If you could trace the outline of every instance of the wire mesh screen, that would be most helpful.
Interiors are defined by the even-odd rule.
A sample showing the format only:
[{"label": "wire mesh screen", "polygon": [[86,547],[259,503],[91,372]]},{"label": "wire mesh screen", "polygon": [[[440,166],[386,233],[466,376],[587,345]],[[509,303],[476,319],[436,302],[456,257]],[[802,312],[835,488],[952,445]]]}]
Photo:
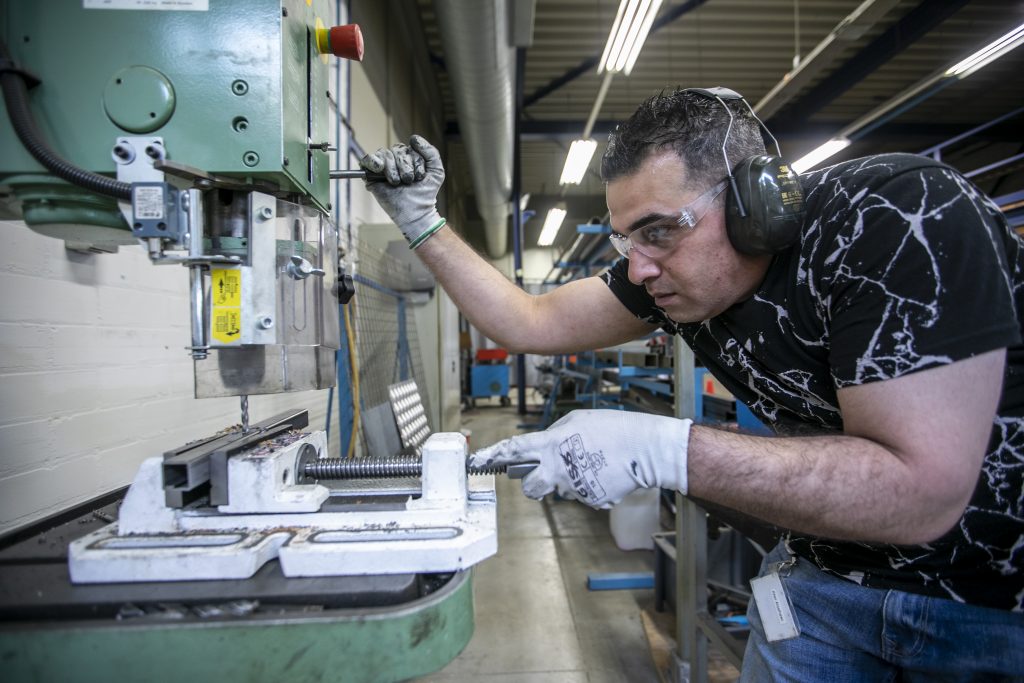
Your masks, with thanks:
[{"label": "wire mesh screen", "polygon": [[[430,415],[422,356],[413,308],[407,298],[412,279],[410,267],[386,252],[357,239],[354,266],[356,294],[352,302],[356,335],[357,363],[360,387],[360,403],[364,412],[388,402],[388,385],[414,378],[420,391],[426,413]],[[366,434],[360,428],[360,441],[362,452],[366,452]]]}]

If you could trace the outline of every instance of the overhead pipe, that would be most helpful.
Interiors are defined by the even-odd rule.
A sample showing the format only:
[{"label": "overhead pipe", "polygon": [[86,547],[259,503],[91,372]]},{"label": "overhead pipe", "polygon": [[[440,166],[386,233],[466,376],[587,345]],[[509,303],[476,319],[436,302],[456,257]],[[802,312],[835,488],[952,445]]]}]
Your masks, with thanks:
[{"label": "overhead pipe", "polygon": [[[513,269],[516,285],[522,289],[524,285],[523,258],[522,184],[521,143],[520,132],[522,108],[523,86],[525,75],[526,49],[518,46],[515,50],[515,85],[514,92],[515,98],[513,148],[513,193],[512,202],[513,224],[513,242],[514,254]],[[526,415],[526,377],[525,354],[520,353],[516,355],[517,412],[521,415]]]},{"label": "overhead pipe", "polygon": [[[827,105],[898,55],[962,8],[970,0],[931,0],[920,3],[844,63],[806,91],[790,104],[784,117],[790,126],[799,128],[823,107]],[[770,117],[760,113],[766,121]]]},{"label": "overhead pipe", "polygon": [[512,182],[514,83],[514,50],[509,41],[508,8],[505,0],[489,2],[466,2],[459,0],[434,0],[448,74],[451,80],[460,133],[464,142],[478,210],[483,220],[486,248],[490,258],[499,258],[506,253]]},{"label": "overhead pipe", "polygon": [[818,75],[831,66],[853,40],[858,39],[897,4],[897,0],[864,0],[854,11],[837,24],[827,36],[800,62],[799,66],[784,76],[753,108],[761,119],[768,119],[784,106]]},{"label": "overhead pipe", "polygon": [[1019,45],[1013,42],[1005,51],[974,68],[962,72],[957,68],[959,64],[949,68],[941,68],[856,120],[831,137],[831,141],[844,141],[848,144],[864,138],[871,133],[949,86],[970,75],[976,69]]}]

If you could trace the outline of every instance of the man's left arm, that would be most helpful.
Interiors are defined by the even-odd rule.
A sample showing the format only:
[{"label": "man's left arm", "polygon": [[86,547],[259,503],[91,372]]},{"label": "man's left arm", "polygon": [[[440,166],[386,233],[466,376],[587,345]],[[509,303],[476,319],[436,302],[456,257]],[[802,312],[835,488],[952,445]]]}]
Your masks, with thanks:
[{"label": "man's left arm", "polygon": [[1001,391],[1006,352],[1002,348],[950,364],[892,379],[839,389],[838,396],[844,420],[844,435],[784,438],[752,436],[698,426],[691,428],[688,452],[689,493],[787,528],[817,536],[858,541],[916,544],[930,542],[946,533],[960,518],[976,486]]},{"label": "man's left arm", "polygon": [[522,480],[525,495],[538,499],[551,492],[601,508],[610,507],[639,487],[670,488],[794,531],[833,539],[902,544],[925,544],[945,534],[960,519],[976,485],[999,399],[1006,353],[999,349],[949,364],[892,379],[839,389],[839,400],[846,421],[844,434],[797,437],[765,437],[695,425],[691,421],[627,411],[605,410],[574,410],[546,430],[512,437],[472,454],[469,465],[477,467],[537,462],[539,466]]}]

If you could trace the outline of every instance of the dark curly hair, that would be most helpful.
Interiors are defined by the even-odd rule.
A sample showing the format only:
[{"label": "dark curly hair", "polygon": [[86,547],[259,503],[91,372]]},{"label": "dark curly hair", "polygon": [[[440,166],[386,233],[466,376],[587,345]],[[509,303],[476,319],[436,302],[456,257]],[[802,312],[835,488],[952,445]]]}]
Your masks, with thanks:
[{"label": "dark curly hair", "polygon": [[[688,170],[688,185],[700,187],[717,182],[727,175],[722,154],[722,144],[730,118],[720,102],[704,95],[679,88],[670,94],[660,93],[643,102],[633,114],[610,134],[608,145],[601,162],[601,175],[605,183],[636,171],[651,154],[670,149],[677,153]],[[765,147],[759,126],[744,103],[738,100],[725,100],[735,117],[727,146],[729,161],[733,166],[747,157],[765,153]]]}]

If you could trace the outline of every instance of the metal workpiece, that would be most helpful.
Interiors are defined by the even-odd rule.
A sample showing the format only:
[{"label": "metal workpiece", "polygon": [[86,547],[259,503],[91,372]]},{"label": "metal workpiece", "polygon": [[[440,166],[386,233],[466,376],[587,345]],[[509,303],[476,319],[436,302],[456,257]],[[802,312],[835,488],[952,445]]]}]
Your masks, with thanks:
[{"label": "metal workpiece", "polygon": [[285,432],[304,429],[308,424],[308,413],[304,411],[288,411],[253,425],[247,434],[234,430],[196,441],[165,452],[161,460],[160,479],[159,483],[166,506],[172,508],[184,507],[203,496],[209,496],[213,505],[227,503],[225,475],[221,469],[227,458],[243,451],[264,440],[271,439]]},{"label": "metal workpiece", "polygon": [[[389,458],[364,458],[351,460],[338,458],[325,458],[301,463],[301,474],[305,481],[358,479],[363,478],[388,478],[413,477],[422,475],[423,464],[420,458],[413,456],[400,456]],[[467,467],[467,475],[485,475],[506,474],[513,479],[522,478],[539,465],[536,461],[511,465],[498,465],[486,467]]]}]

